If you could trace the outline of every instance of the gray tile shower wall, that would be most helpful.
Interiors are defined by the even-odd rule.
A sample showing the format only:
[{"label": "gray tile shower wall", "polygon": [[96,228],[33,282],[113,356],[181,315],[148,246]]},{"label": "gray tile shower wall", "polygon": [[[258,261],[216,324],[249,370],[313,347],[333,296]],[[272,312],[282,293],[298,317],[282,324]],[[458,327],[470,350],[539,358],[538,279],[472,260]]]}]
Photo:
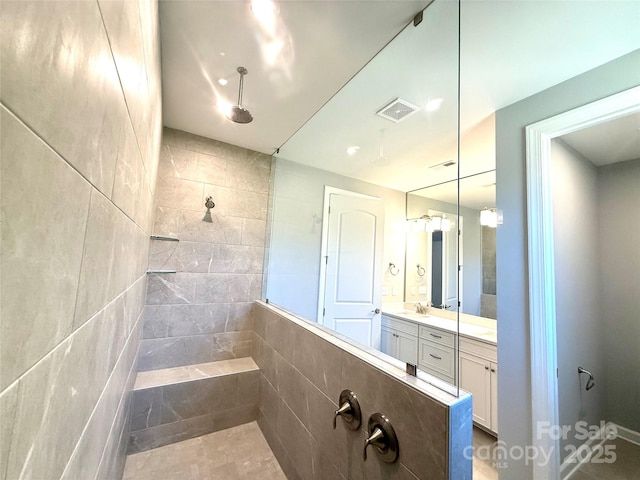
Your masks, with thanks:
[{"label": "gray tile shower wall", "polygon": [[142,324],[156,176],[161,136],[160,75],[157,3],[151,0],[127,1],[3,2],[1,11],[0,72],[2,249],[0,257],[2,313],[0,328],[0,479],[118,479],[124,464],[130,402]]},{"label": "gray tile shower wall", "polygon": [[[177,273],[150,275],[138,369],[144,371],[250,356],[253,324],[251,302],[260,298],[261,292],[271,157],[267,155],[173,129],[165,128],[158,172],[154,235],[179,238],[179,242],[153,240],[150,251],[149,264],[150,270],[171,270]],[[212,196],[215,206],[205,222],[205,198]]]},{"label": "gray tile shower wall", "polygon": [[[464,447],[471,445],[471,400],[469,396],[448,404],[440,402],[377,368],[308,328],[301,326],[268,305],[258,301],[255,313],[255,341],[253,347],[253,357],[260,370],[260,387],[258,423],[288,478],[308,480],[343,479],[353,480],[402,479],[471,479],[471,459],[464,459]],[[400,445],[400,460],[393,464],[382,463],[371,450],[367,462],[363,461],[362,451],[368,417],[376,411],[388,416],[396,431]],[[356,432],[346,429],[339,419],[336,431],[331,427],[340,392],[346,388],[353,390],[358,397],[363,415],[363,426]]]}]

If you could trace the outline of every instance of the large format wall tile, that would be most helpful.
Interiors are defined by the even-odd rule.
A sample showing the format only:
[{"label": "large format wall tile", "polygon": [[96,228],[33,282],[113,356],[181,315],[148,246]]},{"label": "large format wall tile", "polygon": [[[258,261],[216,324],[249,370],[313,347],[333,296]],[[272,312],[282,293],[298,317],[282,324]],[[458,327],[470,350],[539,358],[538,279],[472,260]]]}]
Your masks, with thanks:
[{"label": "large format wall tile", "polygon": [[1,266],[3,274],[1,289],[2,303],[2,316],[0,342],[0,391],[47,353],[71,331],[80,270],[91,188],[88,183],[12,115],[2,108],[1,168],[2,236]]},{"label": "large format wall tile", "polygon": [[[19,380],[17,394],[18,403],[13,423],[3,425],[2,437],[6,435],[11,439],[9,455],[6,459],[8,465],[7,478],[58,478],[62,473],[112,373],[123,373],[113,369],[122,349],[122,337],[130,336],[124,324],[125,318],[108,314],[107,309],[100,312],[59,346]],[[125,386],[121,378],[116,395],[119,399]]]},{"label": "large format wall tile", "polygon": [[80,0],[48,2],[31,1],[2,3],[1,22],[13,28],[2,28],[1,41],[2,68],[1,75],[2,89],[0,99],[28,125],[101,191],[107,196],[111,195],[117,159],[123,154],[121,138],[130,124],[117,73],[100,13],[95,3]]},{"label": "large format wall tile", "polygon": [[0,84],[2,183],[2,320],[0,336],[0,401],[2,405],[0,478],[119,478],[125,457],[131,389],[142,324],[140,320],[147,289],[147,268],[161,130],[159,43],[155,0],[108,2],[62,0],[55,2],[24,1],[3,3],[0,13]]}]

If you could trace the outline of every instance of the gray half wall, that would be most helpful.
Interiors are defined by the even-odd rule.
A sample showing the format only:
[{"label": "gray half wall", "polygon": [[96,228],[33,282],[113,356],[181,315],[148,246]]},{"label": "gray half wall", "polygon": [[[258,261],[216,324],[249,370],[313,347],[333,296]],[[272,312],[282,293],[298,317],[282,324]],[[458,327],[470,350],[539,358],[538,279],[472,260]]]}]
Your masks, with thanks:
[{"label": "gray half wall", "polygon": [[[262,302],[256,302],[254,358],[261,370],[258,422],[278,460],[289,479],[317,480],[336,479],[360,480],[403,479],[471,479],[472,462],[463,455],[464,448],[472,443],[471,396],[445,404],[411,386],[341,347],[341,341],[321,331],[317,326],[297,320]],[[381,412],[390,419],[398,436],[400,447],[399,461],[393,464],[382,463],[371,448],[366,462],[361,458],[368,417],[375,412]],[[361,429],[357,431],[348,430],[339,418],[336,430],[332,430],[332,420],[340,392],[346,388],[351,389],[358,396],[363,416]]]}]

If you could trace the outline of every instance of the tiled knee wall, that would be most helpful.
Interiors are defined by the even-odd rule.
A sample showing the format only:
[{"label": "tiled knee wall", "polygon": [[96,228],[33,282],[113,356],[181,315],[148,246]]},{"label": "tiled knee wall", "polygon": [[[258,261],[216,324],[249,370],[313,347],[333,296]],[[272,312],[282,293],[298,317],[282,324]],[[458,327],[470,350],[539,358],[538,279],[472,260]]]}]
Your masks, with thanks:
[{"label": "tiled knee wall", "polygon": [[[305,325],[261,302],[257,302],[255,308],[255,335],[253,356],[260,369],[260,388],[258,422],[273,451],[289,479],[317,480],[336,479],[360,480],[395,479],[471,479],[472,469],[471,459],[464,459],[463,450],[472,440],[471,398],[442,403],[382,371],[345,350],[314,326]],[[399,461],[393,464],[382,463],[372,449],[365,463],[362,452],[368,418],[375,412],[381,412],[390,419],[398,436],[400,447]],[[340,392],[346,388],[353,390],[359,399],[363,415],[363,424],[360,431],[347,430],[339,419],[337,429],[333,430],[332,421]]]}]

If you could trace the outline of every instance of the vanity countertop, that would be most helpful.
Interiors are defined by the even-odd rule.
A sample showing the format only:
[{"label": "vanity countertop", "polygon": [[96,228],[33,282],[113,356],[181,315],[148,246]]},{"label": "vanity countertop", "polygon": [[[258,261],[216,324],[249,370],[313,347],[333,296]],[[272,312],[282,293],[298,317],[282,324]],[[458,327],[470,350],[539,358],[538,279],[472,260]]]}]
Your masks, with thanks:
[{"label": "vanity countertop", "polygon": [[[402,308],[400,309],[386,309],[383,307],[382,313],[385,315],[395,317],[403,320],[452,332],[456,334],[458,330],[456,320],[440,317],[430,314],[419,314],[414,311]],[[460,335],[471,339],[480,341],[494,345],[497,345],[497,333],[494,320],[478,317],[479,321],[478,324],[460,321],[459,330]]]}]

